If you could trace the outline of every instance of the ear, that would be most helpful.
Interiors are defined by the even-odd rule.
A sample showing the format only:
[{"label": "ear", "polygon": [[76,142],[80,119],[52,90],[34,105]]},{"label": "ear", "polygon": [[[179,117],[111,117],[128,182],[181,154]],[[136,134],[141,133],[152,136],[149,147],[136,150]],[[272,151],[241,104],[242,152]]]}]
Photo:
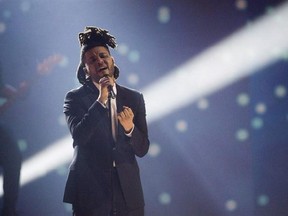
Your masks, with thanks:
[{"label": "ear", "polygon": [[119,69],[115,63],[114,57],[111,56],[114,67],[114,70],[113,75],[115,79],[116,80],[119,76]]},{"label": "ear", "polygon": [[115,63],[114,65],[114,77],[116,80],[119,76],[119,75],[120,72],[118,67]]},{"label": "ear", "polygon": [[88,72],[86,67],[84,65],[83,70],[84,71],[87,76],[88,74]]}]

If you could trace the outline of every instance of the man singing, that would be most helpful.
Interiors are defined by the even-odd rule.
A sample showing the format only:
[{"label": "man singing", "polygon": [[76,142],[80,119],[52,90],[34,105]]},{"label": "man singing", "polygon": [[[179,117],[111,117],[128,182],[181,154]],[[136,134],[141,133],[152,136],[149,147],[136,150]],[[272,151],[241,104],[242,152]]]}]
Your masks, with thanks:
[{"label": "man singing", "polygon": [[64,103],[64,111],[69,129],[73,138],[74,156],[71,164],[64,195],[64,202],[71,203],[73,208],[73,216],[106,216],[110,215],[125,216],[144,216],[144,199],[136,156],[141,157],[145,156],[149,148],[149,143],[144,99],[142,94],[134,90],[119,85],[116,81],[119,75],[119,70],[110,52],[109,47],[116,48],[115,38],[106,30],[95,27],[86,27],[83,32],[79,33],[79,40],[81,48],[79,66],[77,72],[77,77],[82,86],[67,93]]}]

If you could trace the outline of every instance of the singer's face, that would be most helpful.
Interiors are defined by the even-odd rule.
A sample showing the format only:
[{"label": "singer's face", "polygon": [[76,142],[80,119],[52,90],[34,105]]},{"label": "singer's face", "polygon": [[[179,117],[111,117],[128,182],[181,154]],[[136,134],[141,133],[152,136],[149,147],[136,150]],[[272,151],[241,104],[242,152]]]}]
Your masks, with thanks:
[{"label": "singer's face", "polygon": [[112,56],[110,55],[109,50],[105,47],[101,46],[97,46],[87,51],[84,55],[84,63],[87,70],[87,74],[91,77],[92,81],[99,83],[99,81],[104,75],[108,75],[112,76],[114,72],[114,60]]}]

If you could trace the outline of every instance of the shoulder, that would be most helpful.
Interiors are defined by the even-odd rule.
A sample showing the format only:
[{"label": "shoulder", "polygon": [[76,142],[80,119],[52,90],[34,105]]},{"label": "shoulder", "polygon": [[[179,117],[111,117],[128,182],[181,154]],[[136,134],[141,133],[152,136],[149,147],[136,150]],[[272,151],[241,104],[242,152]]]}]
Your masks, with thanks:
[{"label": "shoulder", "polygon": [[89,93],[90,92],[92,91],[85,85],[82,86],[80,86],[76,88],[70,90],[66,93],[66,97],[73,96],[78,96],[80,97],[85,95]]},{"label": "shoulder", "polygon": [[123,94],[136,97],[142,96],[142,93],[137,90],[124,86],[117,84],[117,95],[118,93],[121,94],[119,93]]},{"label": "shoulder", "polygon": [[134,108],[134,110],[138,109],[140,107],[144,107],[145,105],[143,94],[141,92],[131,88],[126,87],[119,85],[117,85],[117,99],[119,99],[122,103],[131,108]]}]

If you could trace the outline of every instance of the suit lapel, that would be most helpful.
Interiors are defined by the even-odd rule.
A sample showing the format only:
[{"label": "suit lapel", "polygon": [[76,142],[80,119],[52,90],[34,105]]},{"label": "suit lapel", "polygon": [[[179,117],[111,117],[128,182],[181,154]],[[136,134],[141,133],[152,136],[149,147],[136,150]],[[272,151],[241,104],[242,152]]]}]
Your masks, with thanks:
[{"label": "suit lapel", "polygon": [[[117,92],[116,101],[117,109],[117,113],[121,112],[122,111],[125,99],[125,95],[123,93],[121,86],[117,85],[116,84]],[[122,134],[123,134],[123,130],[121,125],[120,124],[118,120],[118,136]]]}]

